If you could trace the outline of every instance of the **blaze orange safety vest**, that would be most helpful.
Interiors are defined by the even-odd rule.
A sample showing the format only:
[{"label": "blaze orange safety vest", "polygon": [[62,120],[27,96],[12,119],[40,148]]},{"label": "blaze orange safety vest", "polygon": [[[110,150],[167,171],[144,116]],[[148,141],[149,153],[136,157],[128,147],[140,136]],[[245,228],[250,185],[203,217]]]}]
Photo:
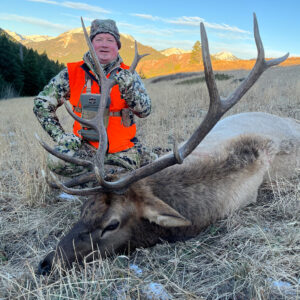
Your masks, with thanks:
[{"label": "blaze orange safety vest", "polygon": [[[136,125],[134,124],[126,128],[122,123],[122,116],[110,116],[109,119],[107,128],[108,144],[108,153],[116,153],[130,148],[134,146],[134,144],[131,140],[136,136]],[[75,111],[75,107],[81,107],[80,98],[81,93],[86,93],[86,88],[83,89],[86,79],[85,71],[80,67],[84,64],[84,60],[79,62],[69,63],[67,65],[69,77],[70,95],[70,102],[73,106],[74,113],[81,117],[81,113]],[[121,98],[121,96],[118,85],[116,85],[111,89],[110,98],[111,96],[111,101],[109,109],[110,112],[120,112],[124,108],[129,108],[125,100]],[[73,127],[74,134],[80,137],[82,136],[78,132],[81,128],[81,124],[75,120]],[[93,80],[92,82],[91,93],[100,93],[98,84]],[[91,141],[87,141],[97,149],[99,146],[99,142]],[[121,63],[120,67],[123,69],[130,69],[125,64]]]}]

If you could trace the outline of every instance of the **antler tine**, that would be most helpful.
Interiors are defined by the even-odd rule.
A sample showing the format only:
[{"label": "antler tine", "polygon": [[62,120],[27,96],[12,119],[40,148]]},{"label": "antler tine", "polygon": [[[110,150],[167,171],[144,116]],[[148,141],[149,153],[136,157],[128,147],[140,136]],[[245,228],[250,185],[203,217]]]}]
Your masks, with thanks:
[{"label": "antler tine", "polygon": [[201,21],[200,27],[202,50],[202,55],[204,67],[205,78],[210,100],[209,107],[207,114],[205,118],[192,135],[184,145],[177,151],[183,159],[187,157],[197,146],[205,137],[218,121],[226,111],[223,108],[223,102],[220,97],[216,83],[211,61],[207,36],[204,24]]},{"label": "antler tine", "polygon": [[88,127],[92,127],[94,126],[94,122],[92,122],[92,119],[84,119],[75,114],[72,110],[70,103],[68,101],[64,101],[64,104],[67,111],[73,118],[81,124],[86,126]]},{"label": "antler tine", "polygon": [[200,26],[201,37],[202,51],[202,55],[204,67],[205,78],[208,89],[210,101],[210,106],[214,106],[220,102],[220,98],[216,83],[211,61],[209,49],[207,36],[205,28],[203,23],[201,21]]},{"label": "antler tine", "polygon": [[75,158],[62,153],[57,151],[52,148],[47,144],[41,140],[39,136],[36,133],[35,136],[36,138],[44,149],[53,155],[59,158],[68,162],[76,164],[82,166],[89,167],[93,167],[93,166],[92,162]]},{"label": "antler tine", "polygon": [[259,31],[257,19],[255,13],[253,14],[254,22],[254,35],[257,49],[258,53],[256,62],[253,68],[247,77],[235,91],[231,94],[223,101],[224,107],[225,112],[231,108],[253,85],[258,79],[265,70],[272,66],[278,65],[289,57],[289,52],[283,56],[279,58],[266,61],[265,57],[263,44],[260,36]]},{"label": "antler tine", "polygon": [[[72,157],[57,151],[52,148],[47,144],[43,141],[41,139],[38,135],[39,134],[35,133],[35,136],[38,141],[44,149],[53,155],[67,162],[82,166],[87,167],[92,169],[94,165],[93,164],[92,162]],[[68,181],[63,184],[66,188],[82,184],[96,179],[96,177],[94,173],[88,172],[90,173],[84,174],[74,179]],[[43,175],[44,176],[48,184],[53,188],[60,188],[60,185],[57,184],[49,181],[46,177],[44,173]]]},{"label": "antler tine", "polygon": [[[82,118],[76,115],[72,110],[68,102],[64,102],[66,108],[68,112],[74,119],[82,124],[92,128],[96,130],[99,136],[99,140],[101,144],[101,147],[97,150],[96,155],[96,161],[98,161],[102,167],[100,168],[103,168],[104,164],[104,158],[108,142],[107,141],[107,136],[105,128],[103,121],[103,117],[105,108],[103,104],[104,101],[100,101],[100,104],[99,109],[97,114],[94,118],[89,120],[85,119]],[[100,99],[106,98],[111,88],[107,86],[106,85],[102,91],[102,98]],[[100,158],[103,157],[103,159]]]},{"label": "antler tine", "polygon": [[135,54],[134,59],[129,69],[129,70],[132,74],[134,72],[137,65],[140,60],[144,57],[150,54],[147,54],[149,53],[141,55],[138,53],[138,49],[136,39],[135,41]]},{"label": "antler tine", "polygon": [[184,160],[184,157],[182,157],[182,153],[180,152],[179,151],[176,140],[174,140],[173,147],[173,153],[176,160],[178,164],[182,164]]},{"label": "antler tine", "polygon": [[[91,181],[95,181],[96,179],[95,173],[91,172],[87,173],[80,175],[79,176],[62,183],[65,186],[69,188],[72,187],[80,185]],[[48,184],[53,188],[58,189],[59,189],[59,186],[56,184],[52,182],[51,182],[46,179]]]},{"label": "antler tine", "polygon": [[91,195],[95,195],[103,191],[103,188],[100,186],[95,188],[79,189],[75,189],[69,188],[59,181],[57,177],[51,172],[50,173],[50,174],[56,185],[62,190],[68,194],[75,195],[84,196]]},{"label": "antler tine", "polygon": [[264,60],[265,56],[265,54],[263,44],[260,36],[257,19],[255,13],[253,13],[253,17],[254,35],[256,45],[257,49],[257,61],[260,60]]},{"label": "antler tine", "polygon": [[84,24],[83,18],[81,16],[81,22],[85,38],[87,44],[89,48],[90,53],[92,57],[96,68],[97,74],[98,75],[100,80],[105,80],[106,78],[106,77],[103,70],[97,57],[97,55],[92,44],[87,32],[86,28]]}]

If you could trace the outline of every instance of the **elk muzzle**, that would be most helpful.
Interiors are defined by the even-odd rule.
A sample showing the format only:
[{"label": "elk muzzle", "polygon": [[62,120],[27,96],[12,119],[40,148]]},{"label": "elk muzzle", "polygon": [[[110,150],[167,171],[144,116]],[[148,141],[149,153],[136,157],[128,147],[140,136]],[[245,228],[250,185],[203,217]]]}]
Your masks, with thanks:
[{"label": "elk muzzle", "polygon": [[51,251],[42,261],[41,260],[38,266],[37,275],[40,275],[45,276],[50,274],[52,269],[53,261],[55,255],[55,251]]}]

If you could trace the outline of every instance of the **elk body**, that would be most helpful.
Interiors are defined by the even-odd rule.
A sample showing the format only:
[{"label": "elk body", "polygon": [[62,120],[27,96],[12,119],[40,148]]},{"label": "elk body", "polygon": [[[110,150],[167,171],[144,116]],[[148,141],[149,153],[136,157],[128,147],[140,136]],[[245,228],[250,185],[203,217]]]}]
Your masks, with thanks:
[{"label": "elk body", "polygon": [[[226,99],[222,99],[218,94],[211,66],[207,40],[203,24],[201,24],[201,37],[206,80],[210,97],[210,106],[206,117],[192,136],[178,149],[174,147],[174,152],[164,156],[150,164],[132,172],[124,177],[107,180],[103,166],[105,152],[99,148],[95,156],[95,162],[75,160],[54,151],[41,141],[41,143],[48,151],[65,160],[83,165],[93,165],[94,171],[62,185],[54,176],[55,185],[70,194],[85,195],[94,195],[83,204],[80,220],[74,226],[71,230],[59,243],[56,250],[50,253],[40,262],[39,273],[48,274],[59,259],[68,268],[74,261],[91,260],[95,257],[94,249],[99,254],[104,256],[135,249],[137,247],[148,247],[164,240],[171,242],[188,239],[197,235],[204,227],[238,209],[256,201],[259,186],[265,181],[271,180],[279,176],[293,176],[295,167],[300,165],[300,124],[295,120],[279,117],[264,113],[244,113],[228,117],[219,122],[218,121],[245,93],[268,67],[275,65],[286,59],[287,55],[279,59],[269,61],[265,61],[263,47],[259,36],[257,22],[254,16],[254,30],[258,53],[256,65],[242,84]],[[81,120],[67,108],[71,115],[82,123],[96,129],[103,146],[107,144],[107,139],[102,120],[104,109],[100,107],[97,117],[92,120]],[[92,179],[98,181],[99,186],[89,189],[77,190],[71,187]],[[99,75],[102,88],[106,86],[107,93],[102,92],[104,105],[112,83],[102,75],[102,71],[99,67]]]}]

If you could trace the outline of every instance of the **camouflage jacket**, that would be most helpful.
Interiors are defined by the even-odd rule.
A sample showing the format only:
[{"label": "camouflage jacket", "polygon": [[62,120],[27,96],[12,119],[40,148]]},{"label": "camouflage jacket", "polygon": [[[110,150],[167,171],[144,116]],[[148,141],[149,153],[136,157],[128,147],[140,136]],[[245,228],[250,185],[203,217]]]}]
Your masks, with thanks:
[{"label": "camouflage jacket", "polygon": [[[67,67],[53,78],[50,81],[38,95],[34,100],[34,104],[33,111],[41,125],[56,143],[58,140],[65,132],[58,119],[56,113],[57,108],[61,106],[64,100],[69,100],[70,96],[69,77]],[[144,85],[139,76],[135,71],[133,77],[133,82],[128,85],[126,75],[123,79],[119,76],[118,80],[122,98],[126,100],[127,104],[130,109],[130,118],[133,124],[134,120],[133,114],[134,114],[141,118],[148,116],[151,111],[151,100],[146,91]],[[119,55],[116,60],[106,65],[102,65],[105,74],[111,73],[114,69],[119,67],[122,60]],[[89,51],[84,55],[83,59],[90,69],[96,74],[94,66]],[[121,87],[120,82],[122,83],[123,88]]]}]

